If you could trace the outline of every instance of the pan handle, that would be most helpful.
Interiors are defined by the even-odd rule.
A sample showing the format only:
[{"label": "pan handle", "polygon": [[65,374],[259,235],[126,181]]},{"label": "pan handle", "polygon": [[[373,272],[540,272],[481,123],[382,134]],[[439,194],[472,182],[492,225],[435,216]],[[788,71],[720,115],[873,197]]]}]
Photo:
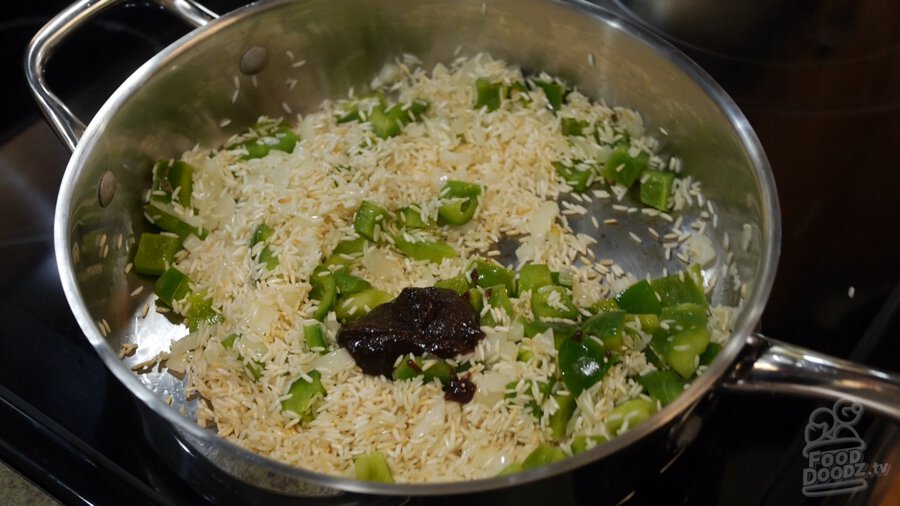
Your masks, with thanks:
[{"label": "pan handle", "polygon": [[900,423],[900,375],[869,368],[860,364],[833,357],[756,334],[748,339],[746,356],[739,361],[730,379],[722,383],[722,388],[732,391],[778,393],[847,400],[858,404],[869,410],[891,418]]},{"label": "pan handle", "polygon": [[[70,151],[74,150],[85,129],[85,124],[48,88],[44,73],[46,65],[56,48],[70,33],[89,20],[114,5],[123,4],[128,0],[79,0],[69,6],[41,28],[28,45],[25,57],[25,74],[32,93],[54,131]],[[156,4],[174,14],[188,24],[199,27],[216,18],[216,14],[192,0],[151,0]]]}]

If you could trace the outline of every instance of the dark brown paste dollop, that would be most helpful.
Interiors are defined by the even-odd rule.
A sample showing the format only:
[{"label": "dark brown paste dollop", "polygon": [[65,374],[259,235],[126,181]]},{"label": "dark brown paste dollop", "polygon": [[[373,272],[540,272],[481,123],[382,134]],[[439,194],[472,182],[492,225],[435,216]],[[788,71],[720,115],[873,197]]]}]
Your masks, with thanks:
[{"label": "dark brown paste dollop", "polygon": [[442,358],[451,358],[461,354],[471,353],[484,334],[478,322],[478,316],[466,298],[449,289],[429,287],[425,288],[405,288],[394,301],[376,307],[367,315],[342,327],[338,333],[337,340],[340,346],[345,347],[363,371],[368,374],[391,377],[394,363],[398,356],[409,354],[420,355],[427,353]]}]

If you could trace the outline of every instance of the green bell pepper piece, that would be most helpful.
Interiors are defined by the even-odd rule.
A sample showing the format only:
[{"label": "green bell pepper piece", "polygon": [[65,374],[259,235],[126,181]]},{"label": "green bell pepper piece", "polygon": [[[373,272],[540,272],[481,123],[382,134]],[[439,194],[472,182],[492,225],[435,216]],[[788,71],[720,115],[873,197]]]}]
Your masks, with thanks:
[{"label": "green bell pepper piece", "polygon": [[535,86],[543,90],[548,102],[549,106],[553,111],[557,111],[561,108],[567,93],[566,87],[562,84],[554,82],[539,80],[534,81]]},{"label": "green bell pepper piece", "polygon": [[374,288],[370,288],[353,294],[339,298],[335,307],[336,318],[340,321],[348,321],[357,319],[363,317],[370,311],[380,305],[390,301],[394,298],[390,294]]},{"label": "green bell pepper piece", "polygon": [[[184,207],[189,209],[191,205],[193,167],[189,164],[180,160],[171,161],[167,160],[161,160],[154,164],[152,185],[151,200],[169,203],[175,200]],[[178,194],[173,194],[177,188]]]},{"label": "green bell pepper piece", "polygon": [[659,400],[662,405],[666,405],[679,396],[684,390],[686,383],[679,375],[672,371],[666,370],[659,370],[647,374],[636,379],[652,398]]},{"label": "green bell pepper piece", "polygon": [[602,312],[617,311],[621,310],[621,309],[615,299],[604,299],[595,303],[590,307],[590,311],[596,314]]},{"label": "green bell pepper piece", "polygon": [[[193,226],[186,223],[167,210],[160,207],[157,202],[152,202],[144,207],[144,212],[150,222],[161,229],[176,234],[183,242],[189,235],[193,234],[200,239],[204,239],[208,236],[208,231]],[[164,206],[165,204],[158,203]]]},{"label": "green bell pepper piece", "polygon": [[438,288],[443,288],[452,290],[461,295],[465,294],[470,290],[464,274],[461,273],[449,279],[437,281],[434,286]]},{"label": "green bell pepper piece", "polygon": [[682,303],[663,308],[660,314],[660,320],[674,323],[669,323],[670,328],[676,331],[696,327],[706,328],[708,320],[706,307],[695,303]]},{"label": "green bell pepper piece", "polygon": [[354,461],[354,465],[357,479],[367,481],[386,483],[393,483],[392,473],[383,454],[377,451],[357,457]]},{"label": "green bell pepper piece", "polygon": [[466,292],[469,302],[473,308],[476,314],[480,314],[484,306],[484,298],[482,292],[476,288],[471,288]]},{"label": "green bell pepper piece", "polygon": [[589,443],[594,444],[591,447],[607,442],[609,439],[601,435],[591,436],[579,435],[574,438],[570,446],[573,456],[588,450]]},{"label": "green bell pepper piece", "polygon": [[636,181],[641,173],[646,167],[649,160],[649,156],[646,152],[642,152],[635,157],[631,157],[628,153],[628,147],[621,146],[614,149],[607,160],[601,172],[601,173],[607,180],[629,187]]},{"label": "green bell pepper piece", "polygon": [[523,471],[523,464],[520,462],[513,462],[500,471],[496,476],[504,476],[517,473]]},{"label": "green bell pepper piece", "polygon": [[491,82],[482,78],[478,78],[475,83],[476,91],[476,101],[475,108],[480,109],[486,107],[488,112],[497,110],[501,106],[503,91],[503,86],[501,82]]},{"label": "green bell pepper piece", "polygon": [[660,297],[662,307],[667,307],[687,303],[697,304],[705,308],[709,306],[704,291],[695,281],[691,274],[686,272],[682,272],[650,281],[650,284],[653,289]]},{"label": "green bell pepper piece", "polygon": [[614,363],[610,359],[598,359],[585,343],[571,340],[564,340],[559,348],[558,365],[562,379],[568,390],[576,396],[602,379]]},{"label": "green bell pepper piece", "polygon": [[[499,284],[485,289],[485,295],[487,298],[487,304],[493,308],[502,308],[512,320],[513,313],[506,286]],[[490,327],[498,325],[502,322],[495,319],[491,311],[487,311],[481,318],[481,324]]]},{"label": "green bell pepper piece", "polygon": [[420,210],[415,206],[406,206],[397,210],[398,223],[404,228],[409,229],[427,229],[435,227],[435,223],[427,219],[423,219]]},{"label": "green bell pepper piece", "polygon": [[281,122],[277,123],[267,122],[258,123],[255,128],[259,136],[225,147],[230,150],[238,148],[242,148],[247,151],[239,158],[243,160],[262,158],[268,155],[273,149],[288,153],[292,153],[299,139],[296,133],[292,131],[286,122]]},{"label": "green bell pepper piece", "polygon": [[197,331],[203,323],[209,326],[219,324],[224,320],[223,316],[212,308],[212,303],[211,299],[207,298],[206,294],[201,292],[188,295],[187,300],[189,304],[189,308],[186,315],[186,319],[188,327],[191,332]]},{"label": "green bell pepper piece", "polygon": [[[563,287],[551,285],[546,286],[542,286],[532,293],[531,303],[531,307],[535,317],[539,319],[546,318],[560,318],[573,320],[577,319],[579,314],[572,299],[571,291]],[[560,308],[548,303],[554,292],[558,296]]]},{"label": "green bell pepper piece", "polygon": [[448,224],[457,226],[466,224],[473,218],[478,206],[478,198],[482,192],[482,186],[477,184],[454,180],[448,180],[445,184],[440,193],[441,198],[459,198],[463,200],[445,204],[440,206],[438,210],[438,216],[441,221]]},{"label": "green bell pepper piece", "polygon": [[[588,336],[596,336],[602,341],[605,349],[616,352],[624,350],[623,328],[626,314],[622,311],[611,311],[595,315],[583,322],[581,328],[584,334]],[[586,338],[585,343],[591,344],[592,340]]]},{"label": "green bell pepper piece", "polygon": [[303,329],[305,341],[309,349],[321,353],[327,352],[327,343],[325,337],[325,332],[321,323],[317,322],[305,325]]},{"label": "green bell pepper piece", "polygon": [[363,291],[372,287],[371,283],[359,277],[349,273],[347,267],[335,270],[333,274],[335,281],[338,294],[342,296],[346,296]]},{"label": "green bell pepper piece", "polygon": [[316,370],[311,370],[306,375],[313,381],[308,381],[302,377],[293,382],[290,387],[288,392],[291,396],[281,402],[283,411],[291,411],[297,414],[304,422],[308,422],[314,419],[316,414],[313,408],[314,403],[320,398],[324,398],[327,394],[325,389],[321,382],[321,374]]},{"label": "green bell pepper piece", "polygon": [[590,187],[594,180],[595,174],[595,169],[590,165],[578,162],[571,166],[566,165],[560,161],[555,161],[550,164],[555,168],[557,173],[564,181],[568,185],[576,192],[584,192]]},{"label": "green bell pepper piece", "polygon": [[710,342],[707,347],[705,351],[700,355],[699,360],[699,365],[709,365],[715,358],[721,350],[722,346],[717,343]]},{"label": "green bell pepper piece", "polygon": [[545,444],[541,444],[526,457],[522,464],[522,469],[527,470],[536,468],[551,464],[566,459],[566,454],[558,448]]},{"label": "green bell pepper piece", "polygon": [[560,408],[549,417],[549,425],[552,434],[552,438],[557,441],[562,440],[566,435],[566,429],[568,422],[575,410],[576,406],[575,397],[570,394],[566,395],[556,395],[555,398]]},{"label": "green bell pepper piece", "polygon": [[384,208],[373,202],[367,200],[362,202],[356,214],[354,222],[354,228],[357,234],[366,239],[375,241],[375,227],[380,225],[390,218],[389,214]]},{"label": "green bell pepper piece", "polygon": [[353,261],[350,257],[355,258],[363,253],[367,240],[363,237],[350,240],[343,240],[339,242],[329,256],[323,261],[323,265],[327,266],[334,265],[349,265]]},{"label": "green bell pepper piece", "polygon": [[410,242],[399,235],[394,238],[394,245],[402,254],[415,260],[428,261],[435,263],[439,263],[444,259],[457,257],[457,253],[453,248],[443,241],[438,240],[432,241]]},{"label": "green bell pepper piece", "polygon": [[666,361],[672,369],[684,378],[688,379],[693,376],[699,363],[699,356],[705,351],[710,339],[710,334],[708,330],[704,328],[690,328],[677,333],[670,338],[665,354]]},{"label": "green bell pepper piece", "polygon": [[570,118],[561,118],[560,121],[561,129],[561,133],[566,136],[584,136],[584,130],[590,125],[587,121]]},{"label": "green bell pepper piece", "polygon": [[377,106],[372,109],[368,117],[368,119],[372,126],[372,132],[381,139],[386,139],[397,135],[401,133],[403,124],[402,117],[405,114],[398,105],[394,105],[389,109],[385,110],[383,106]]},{"label": "green bell pepper piece", "polygon": [[170,307],[177,301],[184,299],[190,292],[190,281],[188,277],[176,268],[170,266],[157,280],[154,286],[154,291],[160,301]]},{"label": "green bell pepper piece", "polygon": [[619,307],[629,313],[638,314],[660,314],[661,310],[661,306],[655,292],[647,280],[641,280],[627,288],[615,297],[616,302]]},{"label": "green bell pepper piece", "polygon": [[134,259],[133,266],[136,273],[157,276],[161,275],[172,262],[174,256],[181,248],[181,240],[177,237],[166,235],[150,233],[141,233],[137,250]]},{"label": "green bell pepper piece", "polygon": [[[259,243],[264,243],[268,241],[274,232],[269,226],[262,222],[255,230],[250,242],[250,247],[252,248]],[[260,251],[256,259],[258,262],[266,265],[268,270],[273,270],[279,263],[278,258],[267,245]]]},{"label": "green bell pepper piece", "polygon": [[320,321],[324,320],[333,307],[337,299],[337,286],[334,275],[329,272],[316,269],[309,280],[311,285],[310,298],[319,301],[319,305],[313,315],[314,318]]},{"label": "green bell pepper piece", "polygon": [[520,294],[526,291],[530,291],[534,293],[536,289],[545,286],[552,285],[553,281],[551,272],[548,266],[544,264],[531,264],[520,267],[518,279],[518,293]]},{"label": "green bell pepper piece", "polygon": [[501,284],[505,286],[507,293],[516,293],[516,288],[515,275],[513,271],[505,268],[496,263],[479,260],[475,260],[468,268],[472,283],[476,286],[484,288],[488,288]]},{"label": "green bell pepper piece", "polygon": [[671,172],[664,172],[653,170],[644,170],[640,177],[640,201],[644,204],[662,211],[666,211],[669,206],[673,183],[675,179],[675,173]]},{"label": "green bell pepper piece", "polygon": [[619,434],[620,429],[628,422],[628,428],[633,428],[634,426],[650,417],[656,410],[656,403],[640,398],[624,402],[611,410],[607,418],[606,423],[608,432],[615,435]]}]

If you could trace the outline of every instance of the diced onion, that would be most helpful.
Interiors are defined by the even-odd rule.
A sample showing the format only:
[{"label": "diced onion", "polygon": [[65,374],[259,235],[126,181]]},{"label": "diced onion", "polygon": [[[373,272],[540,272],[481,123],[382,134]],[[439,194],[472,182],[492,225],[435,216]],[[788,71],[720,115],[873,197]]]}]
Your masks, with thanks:
[{"label": "diced onion", "polygon": [[345,348],[339,348],[329,353],[321,356],[314,360],[310,365],[310,369],[318,370],[322,375],[326,377],[334,375],[344,370],[351,368],[355,365],[354,359]]},{"label": "diced onion", "polygon": [[411,434],[413,438],[418,438],[430,433],[443,430],[445,419],[445,401],[441,398],[437,398],[434,404],[418,422],[412,429]]}]

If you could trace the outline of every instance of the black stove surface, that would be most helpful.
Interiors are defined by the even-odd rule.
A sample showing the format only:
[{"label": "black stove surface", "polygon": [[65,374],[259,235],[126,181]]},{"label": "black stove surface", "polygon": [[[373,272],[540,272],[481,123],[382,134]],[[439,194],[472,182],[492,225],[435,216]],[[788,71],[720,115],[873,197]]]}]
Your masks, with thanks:
[{"label": "black stove surface", "polygon": [[[769,8],[739,35],[724,38],[659,21],[633,1],[613,6],[657,27],[721,83],[745,112],[766,149],[778,186],[785,230],[777,282],[761,324],[764,333],[793,343],[895,372],[900,370],[900,229],[895,222],[900,215],[900,171],[894,153],[900,142],[900,2],[851,0],[763,2]],[[209,502],[165,464],[141,436],[139,416],[129,394],[110,375],[78,329],[62,293],[52,249],[52,223],[57,189],[69,154],[46,125],[24,84],[21,62],[26,42],[66,1],[11,2],[0,25],[0,58],[6,70],[0,74],[0,288],[0,344],[6,355],[0,368],[0,458],[53,496],[66,504],[204,504]],[[811,410],[831,403],[767,395],[722,394],[699,439],[671,467],[637,491],[628,504],[900,504],[900,468],[872,480],[866,492],[812,499],[802,496],[804,430]],[[86,119],[134,69],[187,30],[162,12],[145,8],[124,8],[109,12],[57,52],[47,72],[52,88]],[[865,416],[857,429],[866,442],[868,461],[900,464],[900,437],[897,425]],[[565,490],[566,480],[555,480],[529,497],[489,495],[465,498],[472,503],[559,504],[590,495]],[[212,10],[225,13],[242,2],[210,1]],[[408,501],[414,504],[453,504],[455,497]]]}]

